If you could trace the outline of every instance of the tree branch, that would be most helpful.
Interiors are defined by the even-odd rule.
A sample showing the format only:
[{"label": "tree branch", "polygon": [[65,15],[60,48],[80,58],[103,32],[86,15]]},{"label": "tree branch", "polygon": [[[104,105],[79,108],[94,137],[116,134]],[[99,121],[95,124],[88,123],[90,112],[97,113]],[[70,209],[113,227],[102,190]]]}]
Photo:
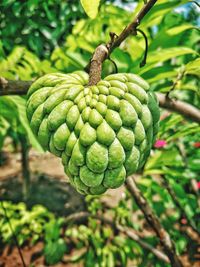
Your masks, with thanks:
[{"label": "tree branch", "polygon": [[65,218],[65,223],[67,224],[72,221],[81,222],[84,220],[90,218],[88,217],[93,218],[99,220],[104,223],[107,224],[111,225],[114,228],[127,236],[136,242],[142,247],[145,249],[149,250],[152,253],[158,258],[163,261],[167,263],[169,263],[169,260],[167,256],[161,251],[160,250],[153,247],[141,239],[139,236],[132,228],[123,226],[118,224],[118,225],[115,224],[112,219],[107,218],[103,216],[98,215],[94,215],[88,212],[79,212],[70,215]]},{"label": "tree branch", "polygon": [[[134,20],[123,30],[119,36],[113,36],[115,37],[110,39],[112,40],[105,45],[102,45],[98,46],[95,51],[92,57],[91,62],[97,62],[94,64],[89,64],[86,68],[86,70],[89,69],[89,85],[94,85],[98,83],[99,80],[100,82],[101,76],[101,72],[99,73],[95,70],[102,70],[102,65],[106,58],[107,59],[116,47],[119,47],[122,42],[130,35],[137,35],[137,28],[144,17],[151,9],[157,1],[158,0],[149,0],[143,7],[136,16]],[[101,46],[105,47],[99,51],[100,46]]]},{"label": "tree branch", "polygon": [[156,234],[159,238],[161,244],[169,259],[172,266],[175,267],[181,267],[183,266],[180,260],[176,254],[175,247],[168,233],[167,232],[160,223],[158,218],[149,205],[147,201],[143,196],[136,184],[133,177],[131,176],[126,179],[126,184],[127,188],[135,200],[138,206],[142,211],[145,217],[145,218]]},{"label": "tree branch", "polygon": [[0,77],[0,96],[7,95],[22,95],[26,94],[29,88],[33,82],[34,81],[26,81],[12,80],[8,80],[2,77]]},{"label": "tree branch", "polygon": [[109,56],[117,46],[118,48],[122,42],[130,35],[137,35],[137,30],[136,30],[139,25],[141,21],[144,17],[151,9],[157,1],[158,0],[149,0],[143,7],[136,16],[135,18],[122,32],[114,41],[109,47],[108,45],[109,51]]},{"label": "tree branch", "polygon": [[[185,102],[178,100],[174,100],[166,97],[164,94],[160,93],[156,93],[157,97],[158,98],[160,107],[168,109],[178,113],[189,119],[198,123],[200,123],[200,110],[197,108]],[[32,81],[22,81],[6,80],[5,78],[1,77],[0,78],[0,96],[7,95],[25,95],[27,92],[29,88],[32,83]],[[95,60],[93,64],[97,64]]]},{"label": "tree branch", "polygon": [[196,122],[200,123],[200,110],[197,108],[185,102],[168,98],[163,94],[159,93],[157,93],[157,97],[159,101],[159,105],[163,108],[174,111],[179,113],[185,117],[191,119]]}]

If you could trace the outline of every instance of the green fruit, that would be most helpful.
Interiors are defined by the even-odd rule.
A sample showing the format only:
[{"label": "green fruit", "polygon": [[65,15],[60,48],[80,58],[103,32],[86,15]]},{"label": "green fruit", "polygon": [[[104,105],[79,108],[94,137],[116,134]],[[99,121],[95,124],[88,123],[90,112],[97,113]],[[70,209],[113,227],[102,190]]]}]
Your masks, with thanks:
[{"label": "green fruit", "polygon": [[28,92],[27,111],[27,116],[30,122],[31,127],[38,140],[44,149],[48,150],[55,155],[62,158],[62,163],[71,183],[77,190],[80,194],[102,194],[109,188],[117,188],[123,184],[127,176],[132,174],[142,167],[150,153],[151,148],[158,130],[159,112],[158,104],[154,94],[149,89],[149,85],[139,76],[132,74],[124,74],[122,73],[109,75],[94,86],[88,86],[88,74],[81,71],[68,74],[48,74],[40,78],[32,84]]}]

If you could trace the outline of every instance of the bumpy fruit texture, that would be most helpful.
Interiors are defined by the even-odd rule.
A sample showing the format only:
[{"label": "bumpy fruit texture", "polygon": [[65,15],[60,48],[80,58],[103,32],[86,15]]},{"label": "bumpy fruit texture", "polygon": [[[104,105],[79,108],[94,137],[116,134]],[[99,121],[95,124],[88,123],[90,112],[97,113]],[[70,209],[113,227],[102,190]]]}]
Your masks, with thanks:
[{"label": "bumpy fruit texture", "polygon": [[123,73],[110,75],[94,86],[87,86],[88,82],[88,75],[84,72],[80,71],[69,74],[63,74],[57,73],[45,75],[32,84],[28,92],[27,111],[27,116],[30,122],[31,127],[44,149],[48,150],[55,155],[62,158],[65,171],[69,178],[72,185],[76,188],[78,192],[85,194],[102,194],[109,188],[116,188],[122,185],[127,177],[135,172],[142,167],[148,157],[158,129],[159,111],[157,101],[153,93],[149,91],[149,86],[143,79],[136,75]]}]

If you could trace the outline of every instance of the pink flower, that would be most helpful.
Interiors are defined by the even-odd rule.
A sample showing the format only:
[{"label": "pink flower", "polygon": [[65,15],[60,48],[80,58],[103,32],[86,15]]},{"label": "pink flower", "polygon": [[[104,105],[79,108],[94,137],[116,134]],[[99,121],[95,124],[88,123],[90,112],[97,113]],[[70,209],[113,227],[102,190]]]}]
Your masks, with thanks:
[{"label": "pink flower", "polygon": [[197,189],[200,190],[200,181],[198,181],[196,185],[197,185]]},{"label": "pink flower", "polygon": [[187,224],[187,220],[184,218],[182,218],[181,221],[182,224],[186,225]]},{"label": "pink flower", "polygon": [[196,142],[192,145],[196,148],[200,148],[200,142]]},{"label": "pink flower", "polygon": [[162,148],[166,146],[167,144],[168,143],[164,140],[157,140],[154,145],[155,148]]}]

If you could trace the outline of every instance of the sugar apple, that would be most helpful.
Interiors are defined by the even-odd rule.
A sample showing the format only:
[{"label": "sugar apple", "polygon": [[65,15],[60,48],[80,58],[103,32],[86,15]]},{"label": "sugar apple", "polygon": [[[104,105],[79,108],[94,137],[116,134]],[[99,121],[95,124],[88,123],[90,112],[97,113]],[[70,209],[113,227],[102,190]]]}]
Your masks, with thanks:
[{"label": "sugar apple", "polygon": [[40,78],[33,83],[28,91],[27,112],[27,116],[32,130],[40,143],[44,149],[48,150],[55,155],[62,158],[65,172],[68,176],[72,185],[82,194],[102,194],[109,188],[116,188],[122,185],[127,177],[137,171],[145,162],[148,156],[158,130],[159,112],[158,104],[154,94],[149,91],[149,85],[139,76],[132,74],[122,73],[110,75],[93,86],[88,86],[88,74],[82,71],[78,71],[70,74],[64,74],[58,73],[48,74]]}]

